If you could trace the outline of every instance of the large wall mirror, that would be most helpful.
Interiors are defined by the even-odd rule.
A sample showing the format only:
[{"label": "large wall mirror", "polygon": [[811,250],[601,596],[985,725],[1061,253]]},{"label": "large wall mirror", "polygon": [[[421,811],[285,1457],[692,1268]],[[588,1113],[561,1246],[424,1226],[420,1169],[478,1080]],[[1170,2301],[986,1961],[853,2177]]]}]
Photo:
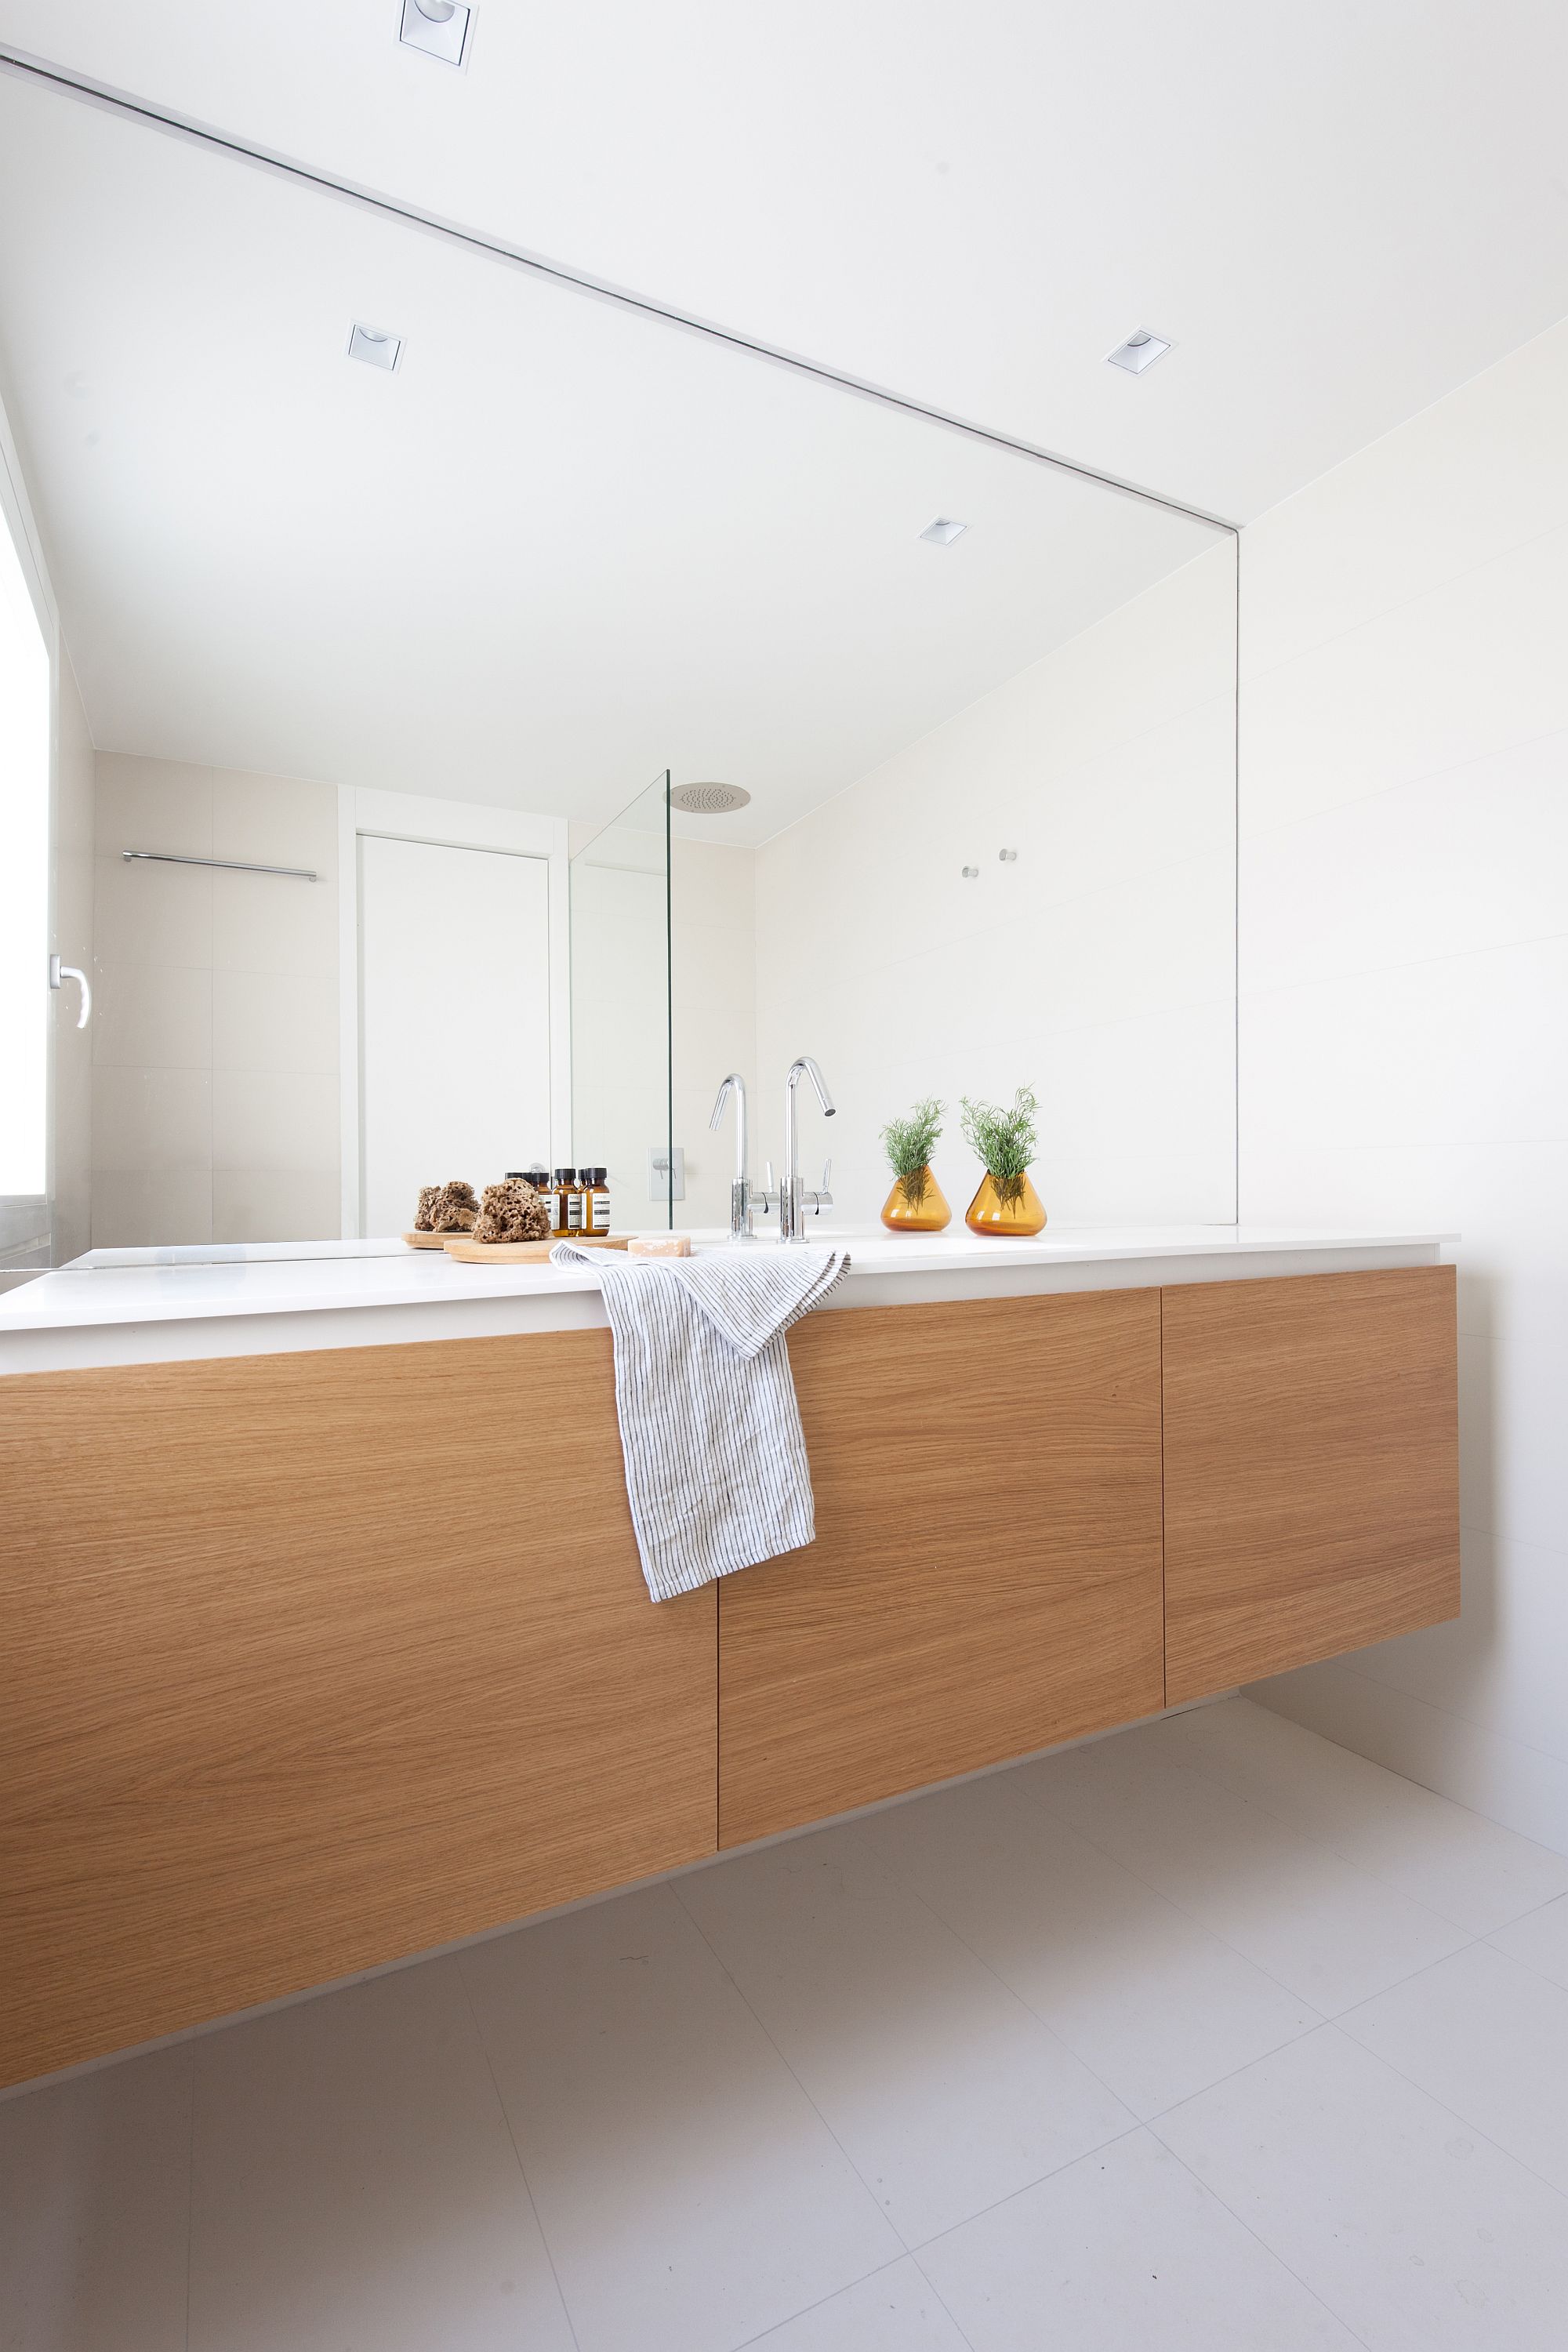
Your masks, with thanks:
[{"label": "large wall mirror", "polygon": [[[1033,1086],[1043,1106],[1038,1180],[1054,1223],[1224,1221],[1235,1216],[1235,538],[1176,509],[559,284],[215,149],[19,79],[0,78],[0,370],[17,484],[58,609],[55,859],[26,866],[35,942],[5,982],[7,1044],[32,1101],[47,1081],[25,1051],[52,1007],[54,1156],[36,1175],[53,1253],[375,1239],[409,1222],[416,1183],[555,1163],[606,1166],[617,1225],[724,1223],[735,1145],[709,1118],[726,1074],[750,1087],[754,1170],[781,1160],[784,1070],[798,1053],[820,1060],[839,1109],[831,1131],[805,1106],[802,1167],[814,1184],[830,1151],[836,1226],[872,1222],[886,1190],[879,1129],[920,1097],[951,1106],[937,1171],[956,1203],[966,1188],[957,1103]],[[47,888],[56,945],[91,978],[93,1018],[78,1038],[74,994],[42,995]],[[37,803],[38,770],[16,757],[5,790]],[[90,841],[70,810],[89,774]]]}]

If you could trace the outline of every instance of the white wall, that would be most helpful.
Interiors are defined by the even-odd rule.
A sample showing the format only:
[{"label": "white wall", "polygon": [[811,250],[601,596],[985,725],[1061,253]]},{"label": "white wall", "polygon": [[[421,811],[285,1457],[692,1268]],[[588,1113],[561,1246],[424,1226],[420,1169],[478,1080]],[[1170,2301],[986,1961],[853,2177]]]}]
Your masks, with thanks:
[{"label": "white wall", "polygon": [[815,1183],[830,1151],[840,1222],[874,1219],[889,1187],[878,1131],[918,1097],[936,1094],[952,1107],[935,1171],[959,1218],[980,1174],[958,1133],[959,1096],[1010,1097],[1020,1082],[1035,1085],[1044,1105],[1036,1181],[1053,1223],[1228,1220],[1234,1215],[1234,553],[1226,540],[1091,630],[983,698],[765,845],[757,855],[758,1061],[765,1091],[758,1159],[782,1156],[782,1074],[797,1053],[816,1055],[840,1108],[825,1123],[802,1089],[803,1172]]},{"label": "white wall", "polygon": [[[101,752],[97,759],[92,1238],[96,1245],[321,1237],[341,1231],[339,1184],[337,795],[329,786]],[[317,883],[173,865],[125,864],[120,853],[130,846],[315,869]]]},{"label": "white wall", "polygon": [[1244,1218],[1384,1223],[1458,1230],[1464,1602],[1460,1622],[1264,1685],[1258,1694],[1286,1713],[1559,1849],[1568,1851],[1568,322],[1358,455],[1247,530],[1242,553],[1241,964],[1241,1212]]}]

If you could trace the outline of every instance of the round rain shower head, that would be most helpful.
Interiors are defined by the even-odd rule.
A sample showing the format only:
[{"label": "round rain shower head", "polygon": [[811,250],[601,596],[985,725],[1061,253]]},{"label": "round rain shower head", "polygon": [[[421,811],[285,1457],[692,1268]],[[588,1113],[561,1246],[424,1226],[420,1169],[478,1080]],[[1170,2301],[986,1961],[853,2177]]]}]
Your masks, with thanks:
[{"label": "round rain shower head", "polygon": [[671,789],[670,803],[674,809],[708,816],[728,814],[748,805],[752,795],[743,788],[718,782],[691,782]]}]

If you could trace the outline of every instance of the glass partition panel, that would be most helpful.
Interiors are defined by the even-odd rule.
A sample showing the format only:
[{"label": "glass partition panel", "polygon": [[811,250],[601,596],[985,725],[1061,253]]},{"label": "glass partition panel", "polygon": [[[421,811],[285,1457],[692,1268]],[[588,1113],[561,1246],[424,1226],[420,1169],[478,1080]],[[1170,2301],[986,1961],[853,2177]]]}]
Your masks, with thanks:
[{"label": "glass partition panel", "polygon": [[575,1164],[607,1171],[613,1231],[671,1225],[683,1190],[671,1156],[670,879],[668,775],[661,775],[574,856],[571,862],[572,1146]]}]

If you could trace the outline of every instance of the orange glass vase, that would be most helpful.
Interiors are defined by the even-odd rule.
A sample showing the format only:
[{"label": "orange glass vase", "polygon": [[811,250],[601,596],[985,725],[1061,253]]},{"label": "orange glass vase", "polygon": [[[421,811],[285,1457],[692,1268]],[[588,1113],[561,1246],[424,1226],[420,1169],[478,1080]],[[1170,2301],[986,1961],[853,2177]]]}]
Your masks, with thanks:
[{"label": "orange glass vase", "polygon": [[951,1223],[952,1210],[928,1167],[910,1178],[896,1180],[880,1213],[882,1222],[889,1230],[898,1233],[929,1234],[942,1231]]},{"label": "orange glass vase", "polygon": [[1047,1213],[1026,1172],[1017,1179],[997,1179],[986,1172],[966,1213],[965,1223],[975,1234],[992,1237],[1028,1237],[1039,1233],[1047,1223]]}]

